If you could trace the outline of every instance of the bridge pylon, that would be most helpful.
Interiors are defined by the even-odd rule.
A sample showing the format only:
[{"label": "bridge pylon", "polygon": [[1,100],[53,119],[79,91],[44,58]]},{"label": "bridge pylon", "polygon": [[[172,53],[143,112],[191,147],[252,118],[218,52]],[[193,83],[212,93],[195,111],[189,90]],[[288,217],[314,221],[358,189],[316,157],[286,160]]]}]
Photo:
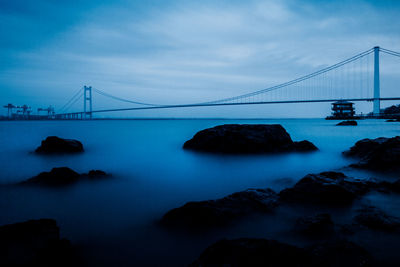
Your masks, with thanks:
[{"label": "bridge pylon", "polygon": [[380,82],[379,57],[380,48],[381,47],[378,46],[374,47],[374,91],[373,108],[373,112],[374,116],[379,116],[380,114]]},{"label": "bridge pylon", "polygon": [[[87,115],[89,114],[89,119],[92,119],[92,87],[90,86],[84,86],[83,88],[84,92],[83,96],[84,104],[84,112],[82,118],[83,119],[87,119]],[[87,111],[87,106],[89,103],[89,111]]]}]

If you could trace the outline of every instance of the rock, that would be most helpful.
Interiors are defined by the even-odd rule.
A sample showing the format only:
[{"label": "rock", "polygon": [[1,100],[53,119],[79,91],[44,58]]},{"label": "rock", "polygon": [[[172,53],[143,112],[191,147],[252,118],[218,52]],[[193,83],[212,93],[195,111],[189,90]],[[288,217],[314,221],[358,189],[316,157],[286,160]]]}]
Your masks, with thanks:
[{"label": "rock", "polygon": [[346,120],[348,121],[343,121],[335,125],[338,126],[355,126],[359,125],[357,123],[357,121],[351,120]]},{"label": "rock", "polygon": [[386,122],[397,122],[400,120],[398,119],[390,119],[386,120]]},{"label": "rock", "polygon": [[294,203],[307,203],[317,205],[346,205],[350,204],[358,197],[369,191],[369,185],[365,182],[356,179],[350,178],[339,172],[325,172],[318,174],[308,174],[298,182],[291,188],[284,189],[279,194],[280,201]]},{"label": "rock", "polygon": [[361,267],[370,267],[375,266],[374,261],[372,257],[369,252],[364,249],[356,244],[345,240],[334,240],[310,246],[306,249],[310,256],[311,260],[310,266],[321,267],[319,266],[330,267],[352,267],[356,266]]},{"label": "rock", "polygon": [[247,238],[239,238],[241,239],[229,240],[222,240],[217,242],[206,249],[194,263],[190,266],[194,267],[229,266],[241,267],[254,266],[268,266],[272,267],[283,266],[306,266],[309,261],[304,249],[287,244],[281,243],[274,240]]},{"label": "rock", "polygon": [[83,174],[80,176],[85,176],[89,179],[102,179],[108,177],[109,175],[105,172],[101,170],[91,170],[87,173],[89,174]]},{"label": "rock", "polygon": [[42,219],[38,220],[32,220],[8,225],[0,226],[0,266],[76,266],[76,259],[69,241],[64,239],[60,239],[59,229],[55,221],[51,219]]},{"label": "rock", "polygon": [[297,219],[294,230],[299,233],[304,235],[310,237],[320,238],[328,235],[332,235],[334,232],[334,224],[329,214],[323,213],[324,214],[319,214],[312,216],[308,216]]},{"label": "rock", "polygon": [[187,149],[210,152],[221,153],[269,153],[295,151],[314,151],[318,149],[311,143],[307,141],[297,142],[293,142],[290,136],[281,125],[242,124],[226,124],[203,130],[196,133],[194,137],[186,142],[183,147]]},{"label": "rock", "polygon": [[242,238],[231,240],[222,240],[217,242],[206,249],[194,263],[189,266],[196,267],[201,267],[233,266],[238,267],[257,266],[284,267],[289,266],[298,267],[302,266],[313,267],[336,267],[373,266],[373,260],[369,253],[354,243],[346,241],[335,241],[323,243],[304,248],[298,247],[272,240],[248,238]]},{"label": "rock", "polygon": [[49,186],[53,187],[58,186],[64,186],[74,184],[80,180],[87,179],[96,179],[105,177],[109,176],[105,172],[98,170],[93,170],[86,174],[80,174],[67,167],[61,167],[57,168],[53,168],[50,172],[43,172],[38,175],[20,183],[24,185],[32,185]]},{"label": "rock", "polygon": [[207,227],[213,227],[226,225],[234,220],[253,213],[260,213],[271,212],[277,205],[277,194],[270,189],[249,189],[245,191],[235,193],[221,199],[195,202],[189,202],[182,206],[171,210],[164,215],[161,221],[162,224],[172,226],[184,226],[204,228]]},{"label": "rock", "polygon": [[353,221],[357,224],[364,226],[371,229],[377,230],[388,231],[388,232],[395,231],[400,229],[400,219],[396,217],[391,216],[380,210],[375,207],[369,206],[358,210],[358,214],[354,217]]},{"label": "rock", "polygon": [[387,171],[396,170],[400,168],[400,135],[392,138],[384,138],[384,137],[373,139],[364,139],[359,141],[348,151],[343,152],[344,155],[352,157],[356,157],[361,159],[359,163],[350,165],[353,167],[369,169],[383,171]]},{"label": "rock", "polygon": [[399,179],[392,183],[390,182],[381,182],[377,184],[377,186],[380,190],[382,188],[387,190],[388,191],[398,193],[400,193],[400,179]]},{"label": "rock", "polygon": [[41,146],[38,147],[35,151],[36,153],[43,154],[60,154],[79,153],[84,151],[82,143],[77,140],[69,139],[64,139],[54,136],[50,136],[41,142]]}]

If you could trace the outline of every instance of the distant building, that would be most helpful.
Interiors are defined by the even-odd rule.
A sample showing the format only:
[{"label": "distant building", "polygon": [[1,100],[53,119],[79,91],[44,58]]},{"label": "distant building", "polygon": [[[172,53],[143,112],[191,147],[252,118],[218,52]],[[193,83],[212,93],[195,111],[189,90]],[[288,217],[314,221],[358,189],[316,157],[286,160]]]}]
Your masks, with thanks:
[{"label": "distant building", "polygon": [[354,118],[355,112],[354,103],[346,101],[341,100],[334,103],[332,103],[332,116],[329,118],[334,119],[345,119]]}]

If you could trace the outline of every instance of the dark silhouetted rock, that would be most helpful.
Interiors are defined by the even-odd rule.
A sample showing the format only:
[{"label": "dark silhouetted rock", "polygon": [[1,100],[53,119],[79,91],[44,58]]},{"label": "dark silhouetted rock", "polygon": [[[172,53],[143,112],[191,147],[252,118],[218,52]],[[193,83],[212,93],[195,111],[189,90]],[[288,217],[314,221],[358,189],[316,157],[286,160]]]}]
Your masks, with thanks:
[{"label": "dark silhouetted rock", "polygon": [[297,219],[294,230],[299,233],[309,237],[318,238],[324,237],[330,235],[334,233],[334,224],[329,214],[323,213],[325,214],[319,214],[312,216],[308,216]]},{"label": "dark silhouetted rock", "polygon": [[314,151],[318,149],[311,143],[307,141],[297,142],[293,142],[290,136],[281,125],[267,125],[245,124],[241,125],[237,124],[226,124],[203,130],[196,133],[194,137],[186,142],[183,147],[186,149],[219,153],[269,153],[295,151]]},{"label": "dark silhouetted rock", "polygon": [[90,179],[100,179],[108,177],[109,175],[105,172],[101,170],[91,170],[87,173],[89,174],[82,174],[82,176],[85,176]]},{"label": "dark silhouetted rock", "polygon": [[400,135],[392,138],[384,138],[384,137],[373,139],[364,139],[357,142],[349,151],[345,151],[343,155],[360,158],[361,159],[359,163],[351,165],[352,167],[361,168],[384,171],[388,171],[400,168]]},{"label": "dark silhouetted rock", "polygon": [[232,266],[238,267],[257,266],[282,267],[288,266],[293,267],[307,266],[308,267],[348,267],[361,266],[366,267],[373,266],[373,260],[369,253],[354,243],[346,241],[337,241],[320,244],[305,248],[301,248],[287,244],[272,240],[248,238],[242,238],[233,240],[223,240],[219,241],[207,248],[191,266],[203,267]]},{"label": "dark silhouetted rock", "polygon": [[221,199],[195,202],[187,202],[184,206],[177,208],[171,210],[164,215],[161,221],[164,225],[174,226],[205,227],[222,226],[227,224],[234,220],[253,213],[271,212],[277,204],[277,196],[275,192],[270,189],[249,189],[245,191],[235,193]]},{"label": "dark silhouetted rock", "polygon": [[70,139],[64,139],[54,136],[50,136],[41,142],[41,146],[38,147],[35,151],[36,153],[45,154],[62,154],[75,153],[79,153],[84,151],[82,143],[76,140]]},{"label": "dark silhouetted rock", "polygon": [[280,200],[285,202],[294,203],[308,203],[318,205],[346,205],[351,203],[358,197],[369,191],[369,185],[363,181],[351,178],[346,176],[342,173],[336,172],[324,172],[319,174],[308,174],[298,182],[291,188],[284,189],[279,194]]},{"label": "dark silhouetted rock", "polygon": [[20,183],[26,185],[54,186],[62,186],[74,184],[80,180],[87,179],[96,179],[103,178],[108,176],[105,172],[98,170],[93,170],[86,174],[80,174],[67,167],[61,167],[57,168],[53,168],[50,172],[43,172],[36,176]]},{"label": "dark silhouetted rock", "polygon": [[358,224],[374,230],[391,231],[395,231],[400,229],[400,219],[396,217],[387,214],[381,210],[374,207],[366,207],[358,210],[358,214],[354,217],[354,222]]},{"label": "dark silhouetted rock", "polygon": [[42,185],[49,186],[59,186],[68,185],[74,183],[78,181],[80,177],[80,174],[67,167],[61,167],[57,168],[53,168],[50,172],[43,172],[38,175],[27,180],[21,183],[24,184]]},{"label": "dark silhouetted rock", "polygon": [[272,267],[283,266],[306,266],[309,261],[304,249],[300,248],[273,240],[245,238],[230,240],[222,240],[217,242],[206,249],[200,256],[198,260],[194,262],[191,266],[195,267],[228,266],[242,267],[255,266],[268,266]]},{"label": "dark silhouetted rock", "polygon": [[352,267],[356,266],[361,267],[370,267],[375,266],[372,256],[365,249],[354,243],[344,240],[335,240],[318,244],[311,246],[306,249],[310,256],[311,262],[309,266],[322,267]]},{"label": "dark silhouetted rock", "polygon": [[64,239],[60,239],[59,229],[55,221],[51,219],[41,219],[39,220],[32,220],[8,225],[0,226],[0,266],[76,266],[76,259],[69,241]]},{"label": "dark silhouetted rock", "polygon": [[359,125],[357,123],[357,121],[351,120],[345,120],[347,121],[343,121],[335,125],[338,126],[355,126]]}]

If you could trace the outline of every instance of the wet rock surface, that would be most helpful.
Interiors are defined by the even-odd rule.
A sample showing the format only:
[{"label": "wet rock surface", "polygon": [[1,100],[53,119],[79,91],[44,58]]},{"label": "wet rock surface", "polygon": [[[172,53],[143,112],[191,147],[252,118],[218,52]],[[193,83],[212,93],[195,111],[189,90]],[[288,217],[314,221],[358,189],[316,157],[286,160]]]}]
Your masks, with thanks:
[{"label": "wet rock surface", "polygon": [[361,162],[351,165],[352,167],[369,169],[374,170],[383,171],[400,170],[400,135],[392,138],[388,138],[382,137],[374,139],[364,139],[359,141],[352,147],[348,151],[342,152],[346,156],[359,158]]},{"label": "wet rock surface", "polygon": [[396,217],[387,214],[381,210],[375,207],[369,206],[358,210],[358,214],[353,219],[356,224],[375,230],[378,230],[391,232],[400,230],[400,219]]},{"label": "wet rock surface", "polygon": [[[277,193],[270,189],[250,189],[240,192],[234,193],[221,199],[192,202],[189,202],[182,206],[171,210],[164,215],[161,220],[162,224],[170,226],[182,226],[202,228],[223,226],[232,222],[236,219],[242,218],[257,213],[268,213],[275,210],[279,205],[301,205],[330,208],[331,207],[349,207],[355,200],[360,198],[367,193],[373,191],[377,191],[387,193],[400,192],[400,180],[393,183],[387,182],[378,182],[367,180],[366,181],[352,178],[347,176],[340,172],[323,172],[319,174],[308,174],[292,187],[283,190]],[[333,232],[333,222],[328,214],[318,214],[316,215],[299,219],[296,225],[295,229],[309,235],[328,234]]]},{"label": "wet rock surface", "polygon": [[343,121],[335,125],[338,126],[356,126],[358,125],[357,121],[351,120],[345,120],[347,121]]},{"label": "wet rock surface", "polygon": [[88,179],[92,180],[105,178],[109,176],[105,172],[98,170],[92,170],[88,172],[90,173],[84,174],[80,174],[67,167],[57,167],[59,168],[54,168],[49,172],[43,172],[38,175],[20,183],[20,184],[25,185],[31,185],[48,186],[53,187],[70,185],[75,183],[81,180]]},{"label": "wet rock surface", "polygon": [[334,224],[329,213],[322,213],[322,214],[318,214],[310,216],[300,217],[302,218],[297,219],[294,227],[294,231],[305,236],[315,238],[319,238],[329,236],[334,234]]},{"label": "wet rock surface", "polygon": [[181,207],[173,209],[164,215],[161,221],[162,224],[172,226],[208,227],[221,226],[228,224],[234,220],[253,213],[260,213],[271,212],[277,205],[277,194],[270,189],[249,189],[245,191],[235,193],[221,199],[195,202],[189,202]]},{"label": "wet rock surface", "polygon": [[42,219],[38,220],[32,220],[24,222],[0,226],[0,266],[77,266],[77,258],[69,241],[64,239],[60,239],[59,229],[55,221],[51,219]]},{"label": "wet rock surface", "polygon": [[293,142],[290,136],[281,125],[247,124],[226,124],[203,130],[196,133],[194,137],[186,142],[183,147],[186,149],[209,152],[220,153],[234,153],[238,154],[255,153],[273,153],[280,152],[297,151],[301,152],[318,150],[316,146],[309,141]]},{"label": "wet rock surface", "polygon": [[84,151],[83,145],[80,141],[71,139],[66,139],[60,138],[56,136],[50,136],[41,142],[41,146],[38,147],[35,151],[36,153],[41,154],[63,154],[80,153]]},{"label": "wet rock surface", "polygon": [[282,266],[319,266],[336,267],[373,266],[373,260],[369,253],[354,243],[342,240],[317,244],[306,248],[302,248],[279,242],[274,240],[245,238],[230,240],[223,240],[219,241],[207,248],[191,266],[265,266],[279,267]]},{"label": "wet rock surface", "polygon": [[280,200],[284,202],[293,203],[306,203],[318,205],[347,205],[352,203],[355,199],[369,191],[370,187],[366,182],[348,177],[339,172],[324,172],[319,174],[310,174],[304,177],[291,188],[284,189],[279,194]]}]

